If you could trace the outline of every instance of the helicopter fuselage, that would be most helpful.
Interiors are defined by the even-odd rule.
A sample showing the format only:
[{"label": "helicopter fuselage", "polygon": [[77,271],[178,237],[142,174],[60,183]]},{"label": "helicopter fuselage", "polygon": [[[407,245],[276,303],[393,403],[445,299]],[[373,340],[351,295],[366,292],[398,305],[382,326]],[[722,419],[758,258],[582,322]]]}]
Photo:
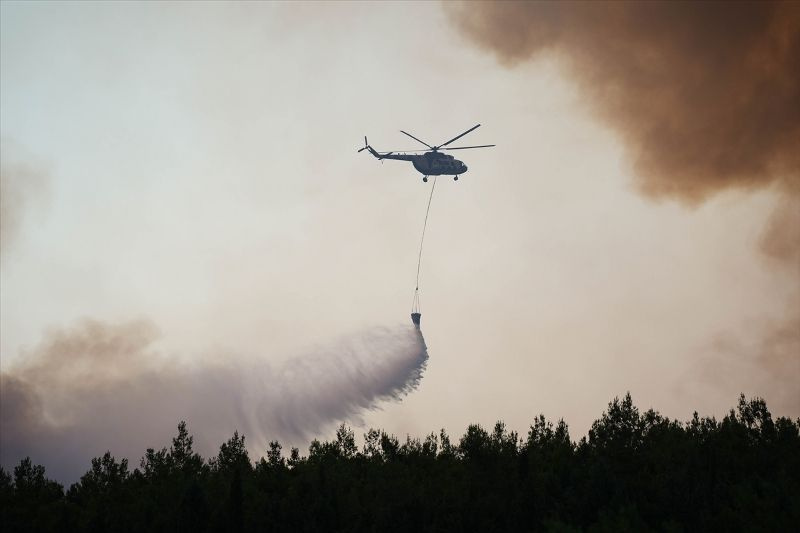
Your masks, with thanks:
[{"label": "helicopter fuselage", "polygon": [[429,152],[415,157],[413,164],[416,170],[425,175],[458,175],[467,172],[468,168],[463,162],[454,158],[453,156],[436,152]]},{"label": "helicopter fuselage", "polygon": [[459,175],[467,172],[468,168],[462,161],[455,159],[452,155],[432,151],[420,155],[404,154],[390,154],[380,155],[376,152],[372,154],[381,159],[389,159],[411,161],[417,171],[426,176],[449,175]]}]

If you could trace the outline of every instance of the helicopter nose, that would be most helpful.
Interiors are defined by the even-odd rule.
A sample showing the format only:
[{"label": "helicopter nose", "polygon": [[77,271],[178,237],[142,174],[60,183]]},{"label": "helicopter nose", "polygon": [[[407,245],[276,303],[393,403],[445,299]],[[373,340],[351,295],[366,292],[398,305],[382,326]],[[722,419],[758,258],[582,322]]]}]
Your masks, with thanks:
[{"label": "helicopter nose", "polygon": [[462,165],[462,173],[467,171],[468,169],[467,165],[463,164]]}]

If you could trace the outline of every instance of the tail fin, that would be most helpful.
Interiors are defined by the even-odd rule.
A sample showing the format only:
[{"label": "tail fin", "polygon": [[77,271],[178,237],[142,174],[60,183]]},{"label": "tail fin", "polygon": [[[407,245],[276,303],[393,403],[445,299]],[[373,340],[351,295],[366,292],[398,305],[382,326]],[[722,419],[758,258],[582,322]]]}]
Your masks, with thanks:
[{"label": "tail fin", "polygon": [[380,160],[381,159],[386,155],[388,155],[392,153],[386,154],[383,156],[374,150],[368,143],[368,141],[366,135],[364,139],[365,141],[365,146],[361,148],[356,152],[360,152],[359,153],[364,150],[368,150],[372,155]]}]

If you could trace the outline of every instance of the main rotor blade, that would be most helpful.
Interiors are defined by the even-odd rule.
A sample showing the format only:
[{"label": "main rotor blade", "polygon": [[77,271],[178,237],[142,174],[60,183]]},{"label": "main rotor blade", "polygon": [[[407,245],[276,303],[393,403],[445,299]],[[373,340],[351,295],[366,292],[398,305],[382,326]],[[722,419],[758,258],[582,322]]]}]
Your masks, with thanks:
[{"label": "main rotor blade", "polygon": [[402,133],[421,143],[431,149],[433,149],[433,147],[424,142],[410,134],[402,130],[400,130],[401,132]]},{"label": "main rotor blade", "polygon": [[446,146],[456,140],[460,138],[474,130],[480,126],[480,124],[478,124],[473,127],[459,135],[448,141],[438,146],[437,148],[440,148]]},{"label": "main rotor blade", "polygon": [[477,146],[457,147],[443,148],[443,150],[453,150],[466,149],[481,148],[488,147],[492,147],[497,146],[493,144],[491,145],[481,145]]}]

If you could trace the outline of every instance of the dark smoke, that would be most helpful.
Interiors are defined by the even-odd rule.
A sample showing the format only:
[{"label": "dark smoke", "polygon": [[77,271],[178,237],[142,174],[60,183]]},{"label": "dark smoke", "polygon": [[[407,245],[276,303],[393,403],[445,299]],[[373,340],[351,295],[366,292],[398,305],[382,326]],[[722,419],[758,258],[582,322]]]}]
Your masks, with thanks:
[{"label": "dark smoke", "polygon": [[786,282],[789,304],[781,320],[766,319],[752,326],[752,331],[722,333],[709,366],[718,380],[720,367],[730,370],[740,382],[754,373],[764,375],[764,392],[793,413],[800,413],[800,390],[795,383],[800,373],[800,116],[800,2],[653,2],[494,2],[443,4],[462,33],[475,43],[494,53],[500,62],[510,66],[548,54],[556,57],[579,87],[594,112],[617,132],[634,164],[638,190],[649,197],[674,199],[693,206],[721,191],[731,189],[752,190],[769,187],[781,194],[780,204],[765,229],[760,246],[769,268]]},{"label": "dark smoke", "polygon": [[461,31],[475,42],[493,52],[502,63],[513,64],[545,54],[555,54],[567,68],[598,115],[619,133],[634,161],[641,191],[651,196],[676,198],[693,204],[724,188],[757,188],[774,182],[797,193],[800,188],[800,11],[800,3],[692,2],[473,2],[446,6]]},{"label": "dark smoke", "polygon": [[189,366],[173,363],[155,348],[160,332],[146,320],[116,325],[88,320],[71,329],[50,331],[36,348],[22,356],[22,365],[0,375],[0,460],[7,469],[28,454],[56,479],[72,481],[87,468],[88,460],[108,450],[137,462],[147,447],[166,445],[180,420],[186,420],[202,453],[210,454],[236,430],[245,434],[254,457],[262,456],[270,439],[300,444],[339,421],[358,422],[360,414],[386,400],[397,400],[417,386],[427,361],[427,350],[421,334],[413,327],[373,328],[293,358],[274,368],[264,361],[231,362],[232,358],[208,360]]}]

